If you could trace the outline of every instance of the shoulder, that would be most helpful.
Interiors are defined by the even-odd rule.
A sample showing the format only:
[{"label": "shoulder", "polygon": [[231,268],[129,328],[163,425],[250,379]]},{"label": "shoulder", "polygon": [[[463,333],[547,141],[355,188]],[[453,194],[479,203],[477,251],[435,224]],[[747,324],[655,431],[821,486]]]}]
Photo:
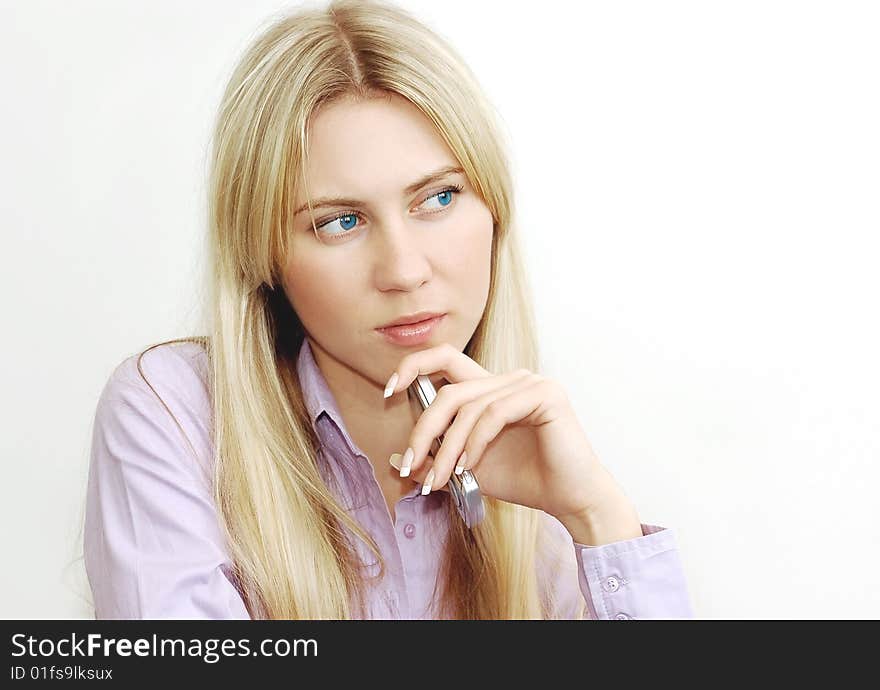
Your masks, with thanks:
[{"label": "shoulder", "polygon": [[194,342],[171,342],[149,347],[127,357],[117,364],[111,373],[101,396],[117,394],[133,388],[148,389],[158,383],[176,393],[207,391],[208,359],[207,353],[203,346]]},{"label": "shoulder", "polygon": [[207,352],[203,345],[189,341],[172,341],[143,349],[125,358],[115,366],[104,385],[96,409],[95,424],[105,429],[128,432],[127,436],[149,445],[167,440],[181,443],[185,449],[188,444],[199,459],[208,460],[211,456],[212,407],[209,383],[209,361]]}]

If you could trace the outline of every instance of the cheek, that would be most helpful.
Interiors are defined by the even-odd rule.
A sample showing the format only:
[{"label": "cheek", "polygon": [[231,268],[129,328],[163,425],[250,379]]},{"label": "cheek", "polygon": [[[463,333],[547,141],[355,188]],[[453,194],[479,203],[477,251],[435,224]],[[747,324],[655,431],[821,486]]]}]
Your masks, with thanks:
[{"label": "cheek", "polygon": [[442,245],[437,247],[437,252],[442,252],[445,282],[452,291],[450,295],[452,304],[456,304],[462,317],[474,324],[481,318],[488,296],[491,274],[491,259],[493,232],[493,220],[488,208],[481,206],[468,215],[467,220],[457,223],[451,236],[447,235],[446,239]]},{"label": "cheek", "polygon": [[456,278],[471,291],[485,283],[487,288],[491,267],[491,253],[493,233],[493,219],[488,209],[479,204],[469,215],[468,219],[459,225],[454,238],[446,244],[449,263],[453,267],[452,271]]},{"label": "cheek", "polygon": [[352,304],[351,296],[352,292],[351,287],[345,284],[346,276],[335,274],[329,267],[325,267],[314,261],[302,261],[288,263],[284,280],[285,291],[291,303],[307,330],[319,332],[323,322],[330,324],[339,323],[340,317]]}]

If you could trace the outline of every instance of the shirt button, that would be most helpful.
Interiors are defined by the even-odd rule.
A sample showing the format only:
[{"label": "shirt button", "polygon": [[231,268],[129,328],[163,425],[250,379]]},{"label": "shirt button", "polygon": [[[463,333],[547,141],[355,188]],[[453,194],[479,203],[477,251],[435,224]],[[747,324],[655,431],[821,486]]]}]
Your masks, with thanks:
[{"label": "shirt button", "polygon": [[630,616],[625,613],[617,613],[615,617],[616,620],[631,620],[631,616]]},{"label": "shirt button", "polygon": [[620,588],[619,580],[613,576],[609,576],[604,582],[602,586],[605,591],[610,592],[615,592]]},{"label": "shirt button", "polygon": [[407,538],[412,539],[415,533],[415,525],[411,523],[407,523],[404,528],[404,534]]}]

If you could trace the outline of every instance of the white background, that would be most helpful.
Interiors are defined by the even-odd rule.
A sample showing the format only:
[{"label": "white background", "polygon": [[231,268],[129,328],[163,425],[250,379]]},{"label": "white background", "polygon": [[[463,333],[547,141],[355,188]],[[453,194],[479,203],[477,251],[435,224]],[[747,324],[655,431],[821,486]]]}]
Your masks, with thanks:
[{"label": "white background", "polygon": [[[472,66],[501,116],[515,166],[517,204],[537,301],[545,373],[564,381],[596,451],[638,507],[642,520],[675,529],[698,616],[709,618],[880,618],[880,530],[877,518],[880,448],[880,327],[878,323],[880,202],[880,23],[875,2],[544,2],[536,4],[446,0],[400,2],[450,40]],[[74,618],[90,616],[81,549],[83,503],[95,404],[109,373],[122,359],[161,339],[199,333],[207,142],[221,92],[239,54],[272,13],[292,5],[272,1],[28,2],[0,3],[0,211],[2,215],[3,410],[0,616],[7,618]]]}]

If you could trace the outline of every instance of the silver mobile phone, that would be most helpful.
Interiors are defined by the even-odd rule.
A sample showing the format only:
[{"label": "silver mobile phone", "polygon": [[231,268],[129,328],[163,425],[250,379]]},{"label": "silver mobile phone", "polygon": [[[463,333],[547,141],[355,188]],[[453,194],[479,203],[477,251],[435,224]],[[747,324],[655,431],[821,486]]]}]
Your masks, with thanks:
[{"label": "silver mobile phone", "polygon": [[[483,520],[484,514],[483,501],[476,478],[470,470],[465,469],[461,475],[451,474],[448,485],[456,507],[460,515],[468,528],[472,528]],[[436,396],[436,391],[428,376],[420,374],[408,389],[408,394],[415,397],[424,411],[434,400]],[[442,434],[432,441],[431,450],[432,456],[436,457],[443,440]]]}]

